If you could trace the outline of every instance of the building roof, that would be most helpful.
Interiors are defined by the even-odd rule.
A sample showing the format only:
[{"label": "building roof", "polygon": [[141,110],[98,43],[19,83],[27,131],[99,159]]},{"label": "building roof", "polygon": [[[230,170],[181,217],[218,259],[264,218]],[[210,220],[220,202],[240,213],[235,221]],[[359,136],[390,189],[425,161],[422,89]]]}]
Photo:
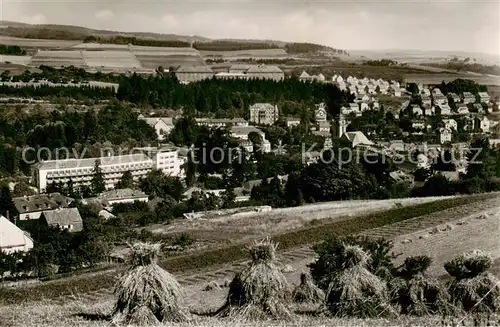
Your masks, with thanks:
[{"label": "building roof", "polygon": [[0,215],[0,251],[7,248],[25,246],[26,241],[25,240],[26,236],[30,238],[27,233],[22,230],[4,216]]},{"label": "building roof", "polygon": [[347,132],[343,134],[343,138],[344,137],[352,143],[358,145],[360,144],[365,145],[373,145],[374,143],[367,138],[361,131],[356,131],[354,132]]},{"label": "building roof", "polygon": [[153,127],[160,121],[162,121],[167,125],[174,126],[173,122],[173,118],[169,117],[138,117],[138,119],[145,121],[147,124]]},{"label": "building roof", "polygon": [[115,156],[95,158],[76,159],[54,160],[43,161],[38,163],[36,167],[40,170],[68,169],[77,168],[89,168],[94,167],[96,160],[100,160],[100,167],[139,162],[152,160],[148,156],[142,153],[133,154],[119,156]]},{"label": "building roof", "polygon": [[247,74],[258,73],[283,73],[283,72],[278,66],[272,65],[251,65],[246,72]]},{"label": "building roof", "polygon": [[128,188],[124,189],[115,189],[107,191],[104,192],[99,195],[99,198],[104,205],[104,202],[128,199],[135,199],[146,198],[149,196],[148,195],[141,191]]},{"label": "building roof", "polygon": [[195,121],[198,123],[221,123],[225,124],[236,123],[245,123],[246,121],[245,119],[241,118],[235,118],[231,119],[223,118],[195,118]]},{"label": "building roof", "polygon": [[270,103],[256,103],[252,105],[251,105],[249,109],[259,109],[257,110],[266,109],[274,109],[276,106]]},{"label": "building roof", "polygon": [[261,135],[264,135],[264,133],[259,129],[253,126],[232,126],[231,129],[231,133],[234,134],[243,135],[247,135],[251,133],[251,132],[255,132]]},{"label": "building roof", "polygon": [[71,203],[71,199],[58,193],[52,193],[50,194],[45,194],[13,198],[14,205],[19,213],[20,214],[39,211],[52,210],[62,207],[66,207]]},{"label": "building roof", "polygon": [[310,78],[310,75],[305,71],[303,71],[300,76],[299,78]]},{"label": "building roof", "polygon": [[46,221],[49,226],[61,226],[73,225],[73,231],[81,231],[83,228],[83,222],[79,212],[77,208],[62,208],[64,209],[59,209],[51,211],[44,211],[43,215]]},{"label": "building roof", "polygon": [[180,65],[175,71],[175,73],[213,73],[212,69],[208,66],[202,65]]}]

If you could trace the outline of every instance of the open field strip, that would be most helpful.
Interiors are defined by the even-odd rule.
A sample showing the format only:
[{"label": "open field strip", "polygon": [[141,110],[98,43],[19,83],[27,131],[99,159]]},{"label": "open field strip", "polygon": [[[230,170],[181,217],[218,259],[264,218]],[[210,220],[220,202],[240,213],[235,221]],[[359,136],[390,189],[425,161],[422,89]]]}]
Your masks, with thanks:
[{"label": "open field strip", "polygon": [[[399,208],[377,213],[358,216],[348,221],[332,222],[325,222],[306,229],[295,230],[272,238],[279,243],[284,256],[294,257],[299,253],[302,258],[307,254],[302,248],[322,240],[333,234],[341,235],[354,234],[370,229],[422,216],[428,221],[434,220],[446,214],[451,221],[457,215],[453,212],[459,209],[462,214],[468,211],[472,214],[480,208],[484,208],[487,202],[498,202],[499,195],[495,193],[454,198],[417,205],[410,208]],[[116,276],[126,268],[121,267],[114,270],[88,275],[77,276],[22,288],[14,289],[4,289],[0,298],[0,302],[7,303],[18,303],[54,299],[61,303],[73,299],[77,299],[94,294],[104,295],[112,288]],[[160,264],[168,270],[176,275],[182,283],[191,283],[195,284],[204,283],[211,280],[209,272],[213,272],[222,277],[227,272],[230,277],[247,257],[246,248],[246,242],[218,249],[164,259]],[[224,265],[230,265],[219,271]],[[292,250],[299,248],[299,252]],[[290,255],[287,251],[291,251]]]}]

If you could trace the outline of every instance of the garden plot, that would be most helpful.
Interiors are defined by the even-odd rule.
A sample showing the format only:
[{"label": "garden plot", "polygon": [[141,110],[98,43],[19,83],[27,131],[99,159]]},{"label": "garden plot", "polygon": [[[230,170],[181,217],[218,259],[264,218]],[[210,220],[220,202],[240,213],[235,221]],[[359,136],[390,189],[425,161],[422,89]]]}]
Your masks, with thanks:
[{"label": "garden plot", "polygon": [[395,264],[400,265],[406,257],[418,255],[427,255],[433,258],[433,262],[428,272],[438,277],[447,274],[443,266],[445,262],[450,260],[458,254],[476,249],[483,250],[491,254],[492,258],[496,259],[500,258],[500,205],[462,218],[457,215],[457,220],[444,224],[409,234],[400,236],[395,239],[394,254],[399,255],[395,260]]}]

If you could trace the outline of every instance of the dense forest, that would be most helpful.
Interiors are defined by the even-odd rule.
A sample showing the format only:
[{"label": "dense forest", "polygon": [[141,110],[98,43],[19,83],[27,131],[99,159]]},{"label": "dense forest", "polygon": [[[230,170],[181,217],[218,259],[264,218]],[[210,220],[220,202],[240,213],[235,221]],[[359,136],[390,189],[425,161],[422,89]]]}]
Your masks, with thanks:
[{"label": "dense forest", "polygon": [[117,95],[117,99],[138,104],[147,104],[154,107],[183,108],[185,114],[194,113],[195,109],[200,113],[209,113],[229,117],[246,112],[249,105],[258,102],[267,102],[281,104],[286,101],[290,101],[312,105],[324,101],[327,105],[331,116],[337,115],[341,106],[352,100],[352,95],[342,91],[332,84],[316,83],[304,83],[296,79],[286,79],[279,82],[268,80],[226,80],[210,79],[186,85],[181,85],[174,76],[144,78],[134,75],[128,78],[122,78]]},{"label": "dense forest", "polygon": [[113,44],[128,45],[128,44],[140,46],[163,47],[190,47],[190,43],[188,42],[177,40],[165,40],[143,39],[139,39],[135,37],[117,36],[109,38],[95,36],[91,35],[86,37],[83,41],[85,43],[94,43]]},{"label": "dense forest", "polygon": [[370,66],[392,66],[397,65],[397,62],[392,60],[386,59],[383,59],[379,60],[370,60],[363,62],[363,65]]},{"label": "dense forest", "polygon": [[472,72],[481,74],[485,74],[500,75],[500,66],[496,65],[489,65],[481,64],[474,62],[470,62],[469,58],[464,59],[466,60],[461,61],[456,58],[452,60],[445,63],[433,63],[427,64],[430,66],[449,69],[459,71]]},{"label": "dense forest", "polygon": [[240,41],[220,40],[215,40],[210,42],[195,42],[193,45],[194,48],[201,51],[234,51],[247,50],[270,49],[280,49],[279,45],[269,43],[261,42],[244,42]]},{"label": "dense forest", "polygon": [[310,43],[286,43],[285,48],[286,52],[290,54],[302,54],[322,52],[330,52],[341,55],[348,55],[347,50],[338,49],[334,49],[334,48],[322,45]]},{"label": "dense forest", "polygon": [[442,92],[442,93],[446,95],[451,92],[457,94],[461,94],[464,92],[471,92],[472,94],[476,94],[479,92],[488,92],[487,86],[478,84],[474,81],[466,79],[457,79],[447,83],[443,81],[440,85],[437,85]]},{"label": "dense forest", "polygon": [[78,100],[92,99],[97,100],[103,100],[112,99],[116,93],[113,87],[106,88],[89,86],[46,86],[42,85],[38,86],[14,86],[0,85],[0,95],[9,97],[10,96],[14,97],[33,98],[33,97],[38,98],[55,97],[72,98]]},{"label": "dense forest", "polygon": [[40,72],[35,71],[31,72],[27,70],[22,74],[13,76],[10,75],[9,71],[5,71],[0,74],[0,81],[10,81],[15,82],[22,81],[26,82],[33,81],[46,80],[55,83],[66,83],[72,81],[77,82],[94,81],[119,83],[121,77],[114,74],[97,72],[95,73],[86,72],[83,68],[77,68],[73,66],[70,66],[59,69],[53,67],[41,65],[39,68]]},{"label": "dense forest", "polygon": [[9,26],[1,29],[1,35],[4,35],[14,37],[34,39],[61,40],[83,40],[84,37],[83,34],[68,31],[61,28],[58,29],[45,27],[13,27]]},{"label": "dense forest", "polygon": [[12,46],[0,44],[0,55],[12,55],[21,56],[26,55],[26,51],[21,48],[21,47],[14,45]]}]

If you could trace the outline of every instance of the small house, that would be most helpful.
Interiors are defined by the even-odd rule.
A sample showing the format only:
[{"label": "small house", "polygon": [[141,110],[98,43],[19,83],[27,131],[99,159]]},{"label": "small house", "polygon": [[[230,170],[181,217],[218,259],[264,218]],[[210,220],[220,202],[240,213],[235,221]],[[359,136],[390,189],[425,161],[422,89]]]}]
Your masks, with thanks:
[{"label": "small house", "polygon": [[79,212],[77,208],[62,208],[54,210],[43,212],[40,218],[44,220],[49,226],[57,227],[63,230],[67,230],[70,232],[79,232],[83,230],[83,222]]}]

